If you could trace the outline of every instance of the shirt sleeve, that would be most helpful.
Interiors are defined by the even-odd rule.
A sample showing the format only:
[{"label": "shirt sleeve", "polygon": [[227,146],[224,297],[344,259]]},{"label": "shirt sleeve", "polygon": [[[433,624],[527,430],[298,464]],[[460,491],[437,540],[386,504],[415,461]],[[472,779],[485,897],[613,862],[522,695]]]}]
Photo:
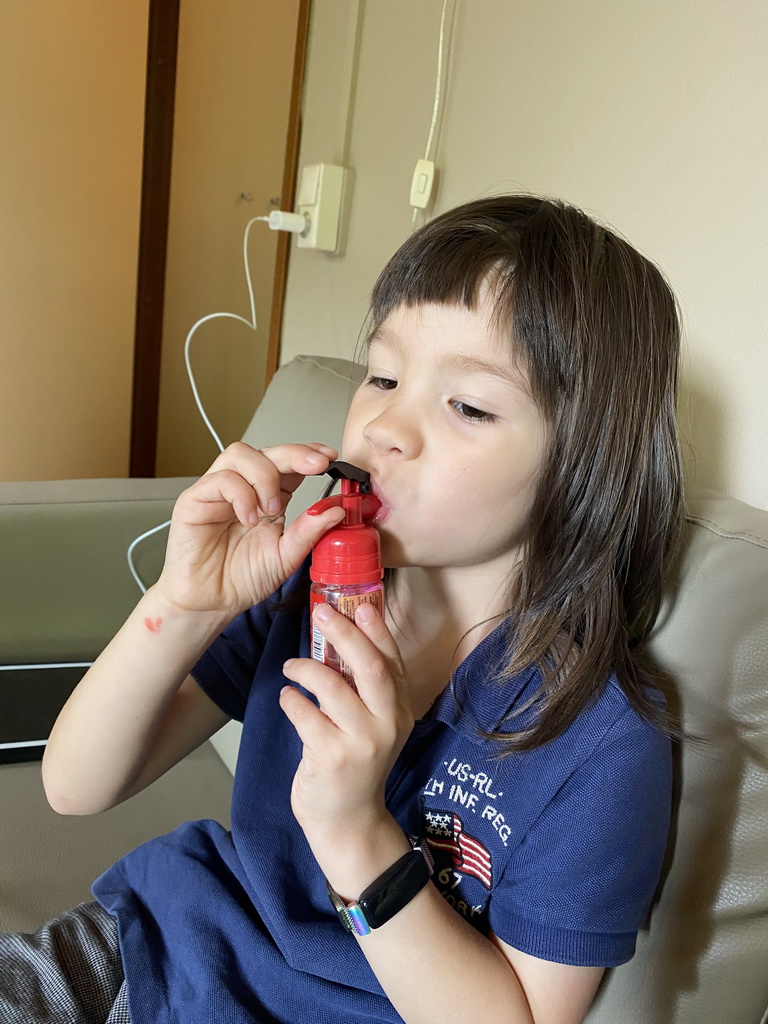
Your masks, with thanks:
[{"label": "shirt sleeve", "polygon": [[249,692],[264,646],[265,635],[263,618],[258,607],[244,613],[232,622],[217,638],[192,669],[192,675],[203,690],[225,713],[237,721],[242,722]]},{"label": "shirt sleeve", "polygon": [[628,961],[634,953],[637,933],[644,923],[659,880],[669,830],[672,772],[670,739],[632,713],[617,722],[595,750],[560,787],[511,858],[489,904],[489,922],[495,933],[511,946],[542,959],[574,965],[613,967]]},{"label": "shirt sleeve", "polygon": [[272,596],[239,616],[218,636],[193,668],[191,674],[207,695],[229,716],[239,722],[243,722],[248,697],[276,615],[281,614],[280,605],[295,602],[305,571],[303,567]]}]

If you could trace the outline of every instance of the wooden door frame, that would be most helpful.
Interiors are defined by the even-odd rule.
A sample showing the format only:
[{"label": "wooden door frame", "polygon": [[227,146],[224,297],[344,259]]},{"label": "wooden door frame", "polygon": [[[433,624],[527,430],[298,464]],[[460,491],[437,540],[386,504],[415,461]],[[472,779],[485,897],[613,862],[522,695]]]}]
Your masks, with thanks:
[{"label": "wooden door frame", "polygon": [[[156,467],[163,316],[168,235],[179,12],[180,0],[149,0],[144,135],[135,329],[129,472],[130,477],[155,477]],[[295,197],[301,122],[301,103],[309,27],[311,0],[299,0],[299,7],[288,125],[281,191],[281,208],[292,209]],[[278,232],[265,380],[267,384],[279,365],[280,345],[291,236]]]},{"label": "wooden door frame", "polygon": [[179,13],[179,0],[149,0],[143,155],[134,347],[134,356],[129,473],[131,477],[155,477],[166,258],[167,250]]},{"label": "wooden door frame", "polygon": [[[309,30],[311,0],[299,0],[296,42],[282,183],[280,197],[282,210],[290,210],[294,208],[301,129],[301,108]],[[265,386],[269,383],[279,365],[285,295],[292,234],[277,231],[277,243],[270,318],[270,330],[266,363]]]}]

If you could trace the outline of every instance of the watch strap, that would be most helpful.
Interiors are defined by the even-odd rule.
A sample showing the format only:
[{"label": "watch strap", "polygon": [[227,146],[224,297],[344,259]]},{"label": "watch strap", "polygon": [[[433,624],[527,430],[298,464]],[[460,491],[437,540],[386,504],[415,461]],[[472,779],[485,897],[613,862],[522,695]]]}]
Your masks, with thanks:
[{"label": "watch strap", "polygon": [[358,900],[346,903],[326,881],[328,895],[344,927],[353,934],[362,936],[383,925],[404,908],[426,884],[434,870],[434,862],[427,842],[411,837],[413,849],[399,858],[396,862],[365,889]]}]

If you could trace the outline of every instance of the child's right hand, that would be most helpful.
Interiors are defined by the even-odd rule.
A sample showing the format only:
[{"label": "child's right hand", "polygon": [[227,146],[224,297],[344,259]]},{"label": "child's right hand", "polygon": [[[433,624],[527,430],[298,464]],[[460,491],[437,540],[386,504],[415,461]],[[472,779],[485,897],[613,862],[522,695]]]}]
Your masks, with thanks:
[{"label": "child's right hand", "polygon": [[181,611],[218,612],[232,618],[271,595],[298,568],[320,536],[343,519],[343,510],[335,507],[314,518],[303,513],[286,528],[284,514],[288,501],[305,476],[322,473],[338,455],[335,449],[318,443],[281,445],[258,450],[239,442],[228,447],[197,482],[181,494],[174,507],[164,568],[153,589]]}]

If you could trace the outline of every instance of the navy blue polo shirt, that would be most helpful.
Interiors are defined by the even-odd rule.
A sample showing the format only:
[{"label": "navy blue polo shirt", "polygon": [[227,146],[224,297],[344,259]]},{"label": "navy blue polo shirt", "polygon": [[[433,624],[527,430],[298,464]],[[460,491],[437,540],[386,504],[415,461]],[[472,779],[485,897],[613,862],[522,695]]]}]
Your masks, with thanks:
[{"label": "navy blue polo shirt", "polygon": [[[277,704],[287,657],[310,657],[308,606],[277,610],[271,600],[242,615],[222,633],[192,672],[209,697],[244,725],[234,785],[230,833],[215,821],[190,822],[128,854],[94,883],[93,895],[117,920],[133,1024],[197,1024],[201,1021],[337,1024],[341,1021],[400,1022],[356,942],[341,926],[327,896],[325,882],[290,807],[291,784],[301,756],[301,742]],[[470,654],[425,718],[417,723],[389,777],[386,796],[389,810],[406,831],[425,834],[437,859],[433,881],[453,908],[482,932],[490,926],[501,939],[536,957],[568,964],[614,966],[629,960],[656,886],[665,846],[670,813],[671,763],[669,741],[634,712],[613,679],[561,737],[534,751],[498,759],[499,747],[477,733],[502,728],[509,708],[524,704],[541,682],[534,668],[502,683],[492,678],[507,626],[503,623]],[[299,573],[276,596],[285,600],[298,584]]]}]

